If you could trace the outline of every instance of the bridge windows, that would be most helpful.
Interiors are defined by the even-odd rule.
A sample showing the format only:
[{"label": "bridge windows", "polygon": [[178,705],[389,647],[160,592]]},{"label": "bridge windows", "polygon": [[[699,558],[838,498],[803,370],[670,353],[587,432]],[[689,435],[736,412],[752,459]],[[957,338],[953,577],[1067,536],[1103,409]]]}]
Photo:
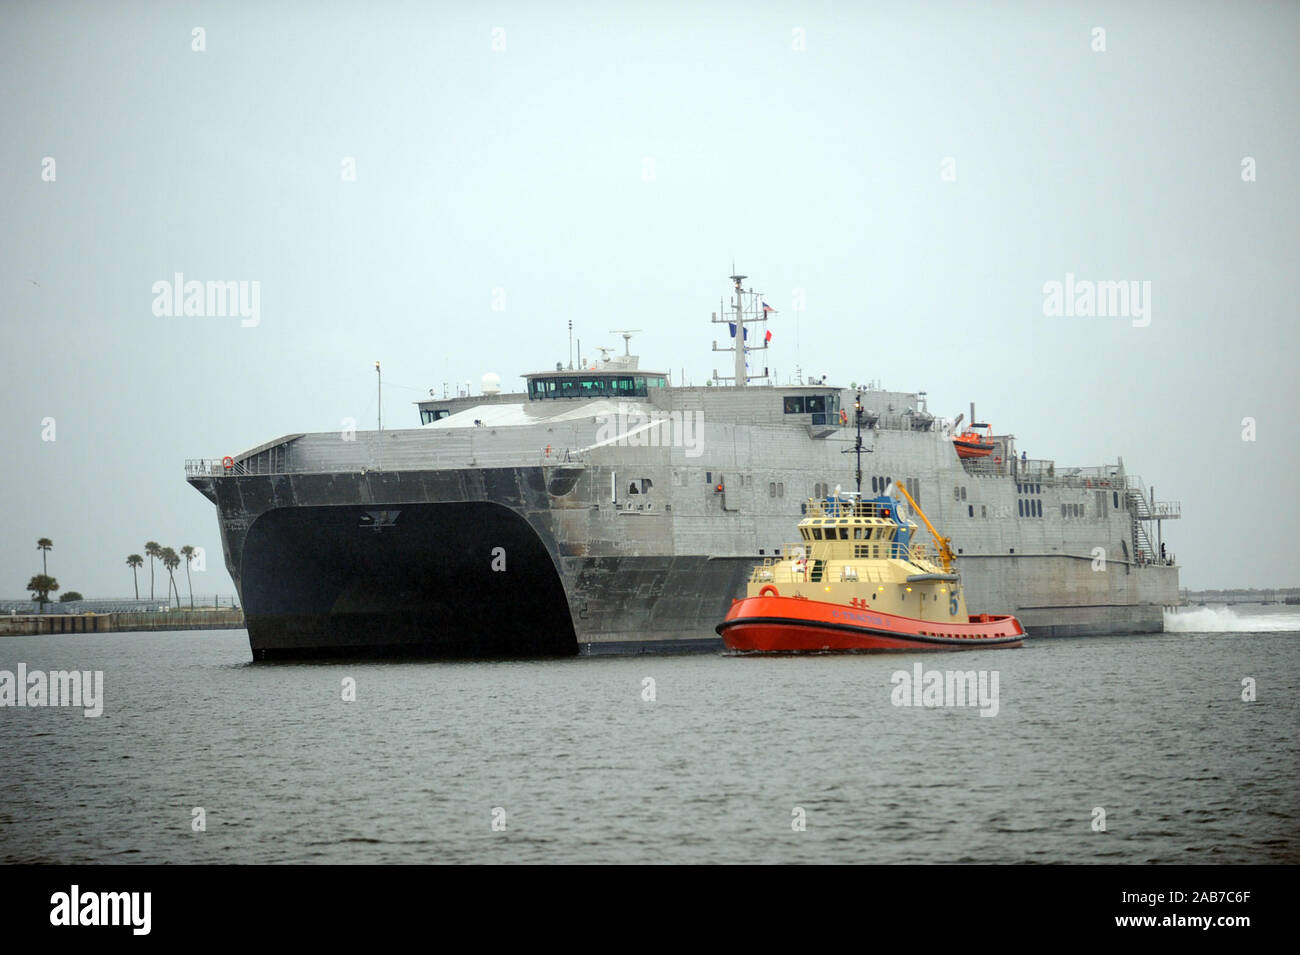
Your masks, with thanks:
[{"label": "bridge windows", "polygon": [[422,409],[420,411],[422,424],[428,424],[434,421],[449,417],[452,412],[448,409]]},{"label": "bridge windows", "polygon": [[528,379],[528,392],[530,400],[540,400],[564,398],[581,398],[586,399],[606,397],[626,398],[647,396],[647,389],[653,387],[666,387],[666,377],[658,375],[566,375],[551,377],[532,377]]},{"label": "bridge windows", "polygon": [[840,404],[838,394],[831,394],[814,395],[789,395],[783,396],[783,413],[788,414],[812,414],[811,423],[815,425],[823,425],[829,422],[830,417],[838,413]]}]

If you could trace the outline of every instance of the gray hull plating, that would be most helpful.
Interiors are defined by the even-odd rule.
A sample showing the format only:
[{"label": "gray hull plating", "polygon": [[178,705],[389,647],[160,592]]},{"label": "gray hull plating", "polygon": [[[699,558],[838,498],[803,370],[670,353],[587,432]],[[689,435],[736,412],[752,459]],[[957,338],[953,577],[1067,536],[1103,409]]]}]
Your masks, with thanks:
[{"label": "gray hull plating", "polygon": [[[789,396],[822,395],[830,407],[851,406],[853,394],[832,387],[661,388],[633,402],[531,401],[519,394],[422,402],[452,416],[423,428],[347,435],[327,433],[289,435],[225,462],[191,462],[188,480],[217,505],[226,564],[244,600],[253,652],[258,658],[352,652],[475,653],[617,652],[721,646],[714,631],[756,563],[788,546],[805,499],[851,483],[851,432],[835,414],[789,414]],[[1171,560],[1155,559],[1138,510],[1147,506],[1140,484],[1119,465],[1075,469],[1015,458],[1014,438],[999,438],[999,460],[972,465],[958,461],[950,439],[916,414],[917,394],[870,392],[876,426],[864,464],[864,492],[882,491],[888,479],[903,481],[954,544],[971,612],[1016,613],[1036,637],[1161,631],[1163,607],[1178,603],[1178,572]]]}]

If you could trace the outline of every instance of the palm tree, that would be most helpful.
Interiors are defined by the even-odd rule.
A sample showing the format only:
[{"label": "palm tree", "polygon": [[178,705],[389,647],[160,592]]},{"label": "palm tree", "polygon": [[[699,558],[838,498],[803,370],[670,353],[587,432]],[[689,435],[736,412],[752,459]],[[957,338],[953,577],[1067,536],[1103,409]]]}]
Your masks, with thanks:
[{"label": "palm tree", "polygon": [[176,587],[174,577],[174,570],[178,568],[180,563],[180,558],[173,549],[169,547],[161,548],[159,556],[163,565],[169,574],[169,594],[168,599],[170,604],[172,590],[174,590],[176,595],[176,603],[177,609],[179,609],[180,601],[178,589]]},{"label": "palm tree", "polygon": [[143,565],[143,558],[138,554],[129,554],[126,560],[127,566],[131,567],[133,571],[133,578],[135,586],[135,596],[138,601],[139,598],[137,569]]},{"label": "palm tree", "polygon": [[191,545],[186,545],[181,548],[180,554],[184,557],[187,579],[187,589],[189,593],[190,603],[190,609],[194,610],[192,588],[192,579],[190,575],[190,564],[196,553],[195,548]]},{"label": "palm tree", "polygon": [[33,599],[40,603],[42,612],[45,604],[50,602],[49,597],[50,593],[59,589],[59,585],[56,579],[44,574],[32,576],[26,588],[32,595]]},{"label": "palm tree", "polygon": [[150,587],[150,600],[155,599],[154,592],[154,559],[160,557],[161,551],[160,545],[155,541],[148,541],[145,546],[145,555],[150,558],[150,568],[151,572]]},{"label": "palm tree", "polygon": [[37,547],[42,553],[43,569],[42,576],[48,576],[48,569],[46,563],[46,553],[52,549],[52,541],[48,538],[43,537],[38,540]]}]

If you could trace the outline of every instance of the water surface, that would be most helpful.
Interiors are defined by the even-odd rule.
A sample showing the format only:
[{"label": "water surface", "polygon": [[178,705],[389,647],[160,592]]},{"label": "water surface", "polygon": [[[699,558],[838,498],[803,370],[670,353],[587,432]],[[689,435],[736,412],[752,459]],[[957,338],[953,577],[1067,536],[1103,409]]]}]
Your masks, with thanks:
[{"label": "water surface", "polygon": [[[0,708],[0,861],[11,862],[1162,862],[1299,862],[1300,634],[1215,632],[1031,641],[1024,649],[924,654],[767,658],[697,655],[497,662],[253,665],[244,631],[0,638],[0,668],[104,670],[105,715],[89,720],[78,709]],[[998,670],[999,713],[982,718],[977,709],[893,706],[890,675],[920,659],[927,669]],[[1241,702],[1245,677],[1256,680],[1257,702]],[[205,809],[207,831],[191,831],[193,808]],[[341,700],[343,679],[356,680],[356,702]],[[1105,809],[1106,832],[1092,831],[1095,808]],[[645,677],[654,678],[655,701],[643,700]],[[804,832],[791,828],[797,806],[807,819]],[[505,831],[491,829],[497,808],[504,810]]]}]

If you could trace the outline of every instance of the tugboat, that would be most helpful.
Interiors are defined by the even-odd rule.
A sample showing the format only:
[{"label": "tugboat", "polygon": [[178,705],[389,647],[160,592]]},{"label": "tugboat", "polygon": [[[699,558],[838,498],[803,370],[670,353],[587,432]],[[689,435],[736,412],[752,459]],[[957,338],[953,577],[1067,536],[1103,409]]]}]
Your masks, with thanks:
[{"label": "tugboat", "polygon": [[[1021,646],[1026,633],[1014,615],[968,614],[949,538],[941,536],[903,485],[892,481],[885,494],[864,500],[861,495],[862,409],[860,393],[856,405],[857,491],[809,499],[798,527],[802,539],[753,569],[744,598],[734,601],[724,620],[715,628],[730,651],[789,652],[968,649]],[[890,492],[897,490],[935,538],[935,553],[914,539],[919,527],[901,512],[902,504]]]}]

